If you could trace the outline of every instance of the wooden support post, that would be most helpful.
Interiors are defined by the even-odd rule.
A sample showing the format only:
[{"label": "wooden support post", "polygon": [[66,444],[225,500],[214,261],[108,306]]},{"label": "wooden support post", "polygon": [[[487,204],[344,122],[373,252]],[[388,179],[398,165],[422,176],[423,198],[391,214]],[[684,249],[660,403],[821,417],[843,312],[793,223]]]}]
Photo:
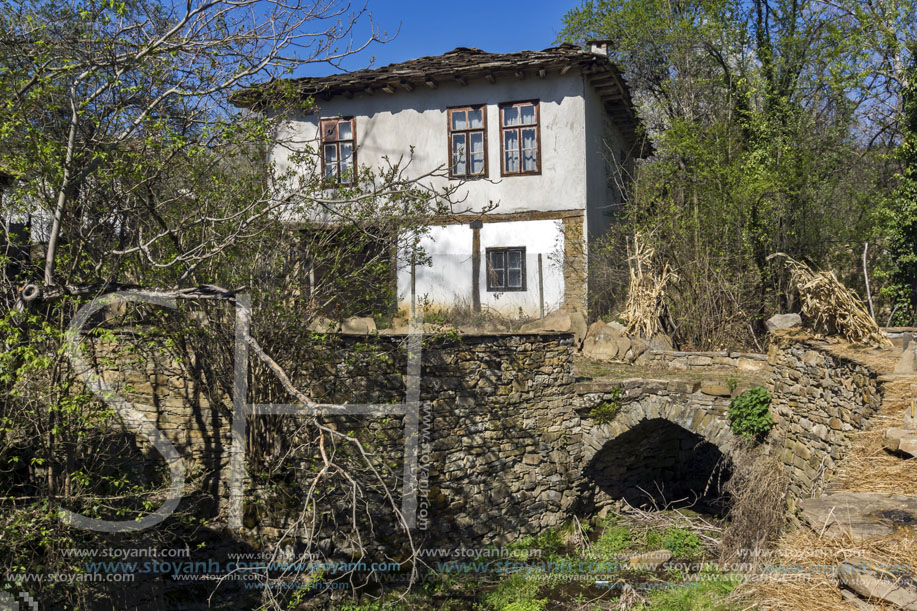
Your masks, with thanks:
[{"label": "wooden support post", "polygon": [[410,319],[414,321],[416,309],[416,264],[415,257],[412,253],[411,260],[411,266],[410,270],[411,282],[411,296]]},{"label": "wooden support post", "polygon": [[480,230],[483,224],[481,220],[471,221],[470,226],[472,230],[472,299],[473,311],[480,314],[481,308],[480,283],[481,252],[480,251]]},{"label": "wooden support post", "polygon": [[545,317],[544,295],[543,274],[543,257],[542,253],[538,253],[538,275],[539,297],[540,319]]}]

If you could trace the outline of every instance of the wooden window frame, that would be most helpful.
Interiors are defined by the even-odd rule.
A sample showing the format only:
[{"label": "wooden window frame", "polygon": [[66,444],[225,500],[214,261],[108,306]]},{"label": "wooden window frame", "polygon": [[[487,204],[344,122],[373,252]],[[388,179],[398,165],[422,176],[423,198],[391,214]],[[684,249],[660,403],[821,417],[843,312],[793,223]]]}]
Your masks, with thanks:
[{"label": "wooden window frame", "polygon": [[[515,246],[513,247],[494,247],[485,249],[486,271],[486,287],[488,292],[527,292],[526,256],[526,247],[522,246]],[[520,251],[521,273],[521,287],[512,287],[504,286],[502,287],[494,286],[492,273],[491,258],[492,253],[504,253],[504,265],[507,265],[507,261],[506,254],[511,251]],[[504,285],[508,280],[508,266],[504,268]]]},{"label": "wooden window frame", "polygon": [[[540,175],[542,166],[542,154],[540,130],[540,100],[524,100],[504,103],[499,104],[500,151],[501,176],[506,177],[532,175]],[[522,138],[521,129],[530,127],[535,127],[536,151],[536,170],[523,171],[522,146]],[[507,108],[527,106],[533,105],[535,113],[535,124],[504,127],[504,112]],[[506,166],[505,133],[508,131],[516,131],[519,144],[519,171],[513,172],[507,171]]]},{"label": "wooden window frame", "polygon": [[[447,141],[449,165],[449,178],[471,180],[485,178],[489,175],[488,154],[487,119],[487,108],[485,104],[472,104],[447,108]],[[480,131],[483,135],[483,157],[484,165],[483,172],[478,174],[470,174],[471,163],[466,158],[466,174],[454,174],[453,141],[453,134],[466,134],[466,148],[469,141],[468,135]],[[453,130],[452,115],[454,111],[468,111],[472,110],[482,110],[482,128],[468,128],[461,130]]]},{"label": "wooden window frame", "polygon": [[[323,180],[337,184],[346,185],[354,184],[357,171],[357,148],[356,144],[357,138],[355,117],[337,117],[327,118],[319,120],[321,156],[321,170]],[[351,143],[351,175],[346,180],[342,180],[341,173],[341,143]],[[336,144],[336,152],[335,171],[333,177],[327,175],[327,166],[328,162],[325,155],[325,147],[330,144]],[[349,122],[351,129],[351,139],[341,139],[338,133],[339,125],[344,122]]]}]

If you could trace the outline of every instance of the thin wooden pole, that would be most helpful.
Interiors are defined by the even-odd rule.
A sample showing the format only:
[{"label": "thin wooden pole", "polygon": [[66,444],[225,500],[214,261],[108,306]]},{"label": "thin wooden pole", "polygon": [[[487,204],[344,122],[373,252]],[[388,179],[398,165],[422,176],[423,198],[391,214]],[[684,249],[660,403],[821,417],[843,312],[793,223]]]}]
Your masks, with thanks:
[{"label": "thin wooden pole", "polygon": [[538,260],[538,273],[539,295],[540,318],[541,316],[542,320],[545,316],[544,295],[543,274],[543,257],[542,253],[538,253],[537,262]]}]

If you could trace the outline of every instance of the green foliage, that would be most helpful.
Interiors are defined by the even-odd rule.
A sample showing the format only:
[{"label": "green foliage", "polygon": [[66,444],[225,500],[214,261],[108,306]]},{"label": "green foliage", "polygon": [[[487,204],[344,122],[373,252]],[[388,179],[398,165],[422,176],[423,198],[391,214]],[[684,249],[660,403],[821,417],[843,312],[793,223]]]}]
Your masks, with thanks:
[{"label": "green foliage", "polygon": [[903,138],[896,154],[902,166],[898,184],[884,207],[884,219],[889,240],[890,269],[886,272],[889,281],[881,292],[895,306],[891,323],[903,326],[913,324],[917,319],[917,57],[913,52],[917,48],[915,44],[912,51],[912,62],[908,72],[908,85],[902,95],[903,118],[902,123]]},{"label": "green foliage", "polygon": [[597,560],[606,560],[623,551],[631,547],[634,542],[634,535],[630,528],[624,525],[608,525],[603,530],[597,539],[590,548],[590,556]]},{"label": "green foliage", "polygon": [[738,611],[741,607],[728,601],[727,597],[741,582],[741,577],[736,575],[724,575],[719,577],[712,576],[703,580],[689,582],[680,586],[651,592],[647,597],[647,602],[636,609],[649,611]]},{"label": "green foliage", "polygon": [[747,390],[731,401],[728,411],[728,416],[733,433],[749,440],[759,440],[767,434],[774,424],[769,412],[771,400],[771,394],[763,387],[759,386]]},{"label": "green foliage", "polygon": [[620,410],[621,406],[621,400],[623,396],[623,390],[619,387],[615,387],[610,390],[611,397],[603,401],[591,410],[589,413],[590,418],[597,424],[605,424],[611,422]]},{"label": "green foliage", "polygon": [[486,604],[496,611],[540,611],[544,609],[547,603],[546,599],[538,599],[539,583],[533,579],[527,578],[523,573],[515,573],[501,581],[496,590],[487,594],[484,599]]},{"label": "green foliage", "polygon": [[853,6],[849,9],[856,19],[838,20],[812,2],[774,2],[761,12],[738,0],[697,0],[675,3],[658,0],[596,0],[587,2],[565,14],[561,40],[579,43],[589,39],[610,39],[609,56],[623,67],[655,150],[652,158],[636,166],[631,159],[618,160],[620,173],[633,179],[625,206],[619,208],[608,238],[591,246],[590,280],[605,292],[592,305],[599,316],[612,316],[620,310],[628,278],[626,257],[620,257],[626,236],[640,231],[655,249],[659,268],[666,262],[675,267],[681,281],[666,290],[666,304],[674,325],[676,342],[697,349],[752,348],[766,318],[793,305],[786,270],[766,258],[777,250],[836,271],[846,285],[863,286],[859,258],[864,241],[873,240],[880,222],[878,201],[891,189],[893,169],[885,147],[867,145],[864,130],[878,136],[894,126],[876,123],[851,101],[867,97],[877,103],[889,92],[869,82],[870,62],[887,51],[871,54],[867,49],[893,48],[913,30],[914,2],[903,2],[890,27],[877,27],[883,17]]},{"label": "green foliage", "polygon": [[704,548],[697,534],[689,530],[676,527],[672,527],[666,530],[662,543],[663,548],[672,552],[674,557],[682,559],[694,559],[698,558],[702,555]]}]

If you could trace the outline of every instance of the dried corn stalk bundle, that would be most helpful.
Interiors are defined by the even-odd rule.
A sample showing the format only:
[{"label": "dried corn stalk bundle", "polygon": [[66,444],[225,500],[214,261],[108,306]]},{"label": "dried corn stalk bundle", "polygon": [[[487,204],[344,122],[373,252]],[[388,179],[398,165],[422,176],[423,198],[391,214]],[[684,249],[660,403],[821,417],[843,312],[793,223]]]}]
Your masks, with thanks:
[{"label": "dried corn stalk bundle", "polygon": [[878,325],[868,312],[864,304],[855,293],[839,282],[833,272],[825,271],[816,272],[804,263],[795,260],[783,253],[776,253],[767,258],[783,257],[790,271],[792,282],[800,294],[803,305],[801,315],[814,321],[815,327],[830,334],[839,334],[852,343],[859,343],[873,345],[891,345],[890,341],[881,331]]},{"label": "dried corn stalk bundle", "polygon": [[633,246],[628,242],[628,261],[630,276],[630,282],[624,311],[622,317],[626,325],[626,333],[649,338],[661,331],[660,318],[664,312],[665,287],[668,283],[677,281],[677,276],[666,263],[660,275],[655,273],[652,266],[652,258],[655,250],[643,240],[638,232],[633,239]]}]

